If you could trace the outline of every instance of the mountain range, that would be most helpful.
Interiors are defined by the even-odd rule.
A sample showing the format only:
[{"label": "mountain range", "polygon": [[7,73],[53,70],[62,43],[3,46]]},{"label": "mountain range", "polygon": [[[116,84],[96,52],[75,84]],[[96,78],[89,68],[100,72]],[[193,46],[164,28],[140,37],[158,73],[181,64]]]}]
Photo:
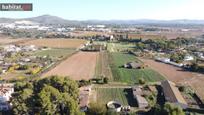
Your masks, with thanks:
[{"label": "mountain range", "polygon": [[31,21],[36,23],[45,24],[65,24],[69,25],[69,24],[73,25],[86,24],[125,24],[129,25],[132,24],[204,24],[204,20],[189,20],[185,19],[179,20],[154,20],[148,19],[130,20],[88,20],[84,21],[70,20],[65,19],[55,16],[47,15],[43,15],[41,16],[29,18],[23,18],[19,19],[11,18],[0,18],[0,23],[12,23],[16,21],[26,20],[27,21]]}]

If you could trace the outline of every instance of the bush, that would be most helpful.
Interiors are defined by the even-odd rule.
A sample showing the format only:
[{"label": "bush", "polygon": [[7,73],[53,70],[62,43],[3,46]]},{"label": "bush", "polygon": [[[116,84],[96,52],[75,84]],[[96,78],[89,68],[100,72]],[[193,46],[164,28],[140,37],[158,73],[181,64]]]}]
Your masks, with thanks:
[{"label": "bush", "polygon": [[139,84],[144,85],[146,82],[144,78],[140,78],[139,80]]},{"label": "bush", "polygon": [[18,76],[17,79],[20,80],[25,80],[27,78],[24,76]]},{"label": "bush", "polygon": [[155,115],[185,115],[185,112],[181,109],[182,108],[178,106],[171,103],[165,103],[163,107],[157,104],[153,107],[149,114],[150,115],[154,114]]},{"label": "bush", "polygon": [[8,72],[13,72],[15,70],[13,66],[11,66],[10,68],[9,66]]},{"label": "bush", "polygon": [[163,110],[165,114],[166,112],[166,115],[185,115],[184,111],[181,109],[182,108],[178,106],[171,103],[165,103]]},{"label": "bush", "polygon": [[88,109],[89,115],[105,115],[107,111],[106,106],[100,103],[90,103],[89,106],[89,111]]},{"label": "bush", "polygon": [[104,77],[103,80],[104,84],[108,84],[108,80],[110,80],[106,77]]},{"label": "bush", "polygon": [[78,83],[79,87],[90,85],[92,83],[90,81],[82,80],[81,79]]},{"label": "bush", "polygon": [[184,86],[180,86],[178,89],[180,90],[178,91],[184,92],[185,91],[185,87]]},{"label": "bush", "polygon": [[18,70],[27,70],[28,69],[28,65],[20,65],[18,68]]},{"label": "bush", "polygon": [[41,71],[41,68],[39,67],[37,67],[35,68],[31,70],[30,70],[29,74],[34,75],[35,75]]}]

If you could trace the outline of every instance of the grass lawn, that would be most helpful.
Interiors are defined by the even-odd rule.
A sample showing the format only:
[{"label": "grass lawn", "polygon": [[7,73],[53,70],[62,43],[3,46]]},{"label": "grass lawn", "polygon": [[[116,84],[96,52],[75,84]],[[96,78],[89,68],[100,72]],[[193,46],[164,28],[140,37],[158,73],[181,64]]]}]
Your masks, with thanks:
[{"label": "grass lawn", "polygon": [[129,83],[134,84],[134,83],[138,83],[139,78],[143,78],[147,81],[150,82],[154,82],[164,80],[164,77],[157,72],[147,67],[144,69],[132,69],[122,68],[121,66],[128,62],[135,61],[139,61],[135,56],[130,54],[118,52],[116,54],[116,52],[114,53],[110,53],[111,58],[112,56],[111,63],[111,67],[114,80],[117,81]]},{"label": "grass lawn", "polygon": [[1,74],[0,79],[1,80],[6,80],[10,81],[15,80],[22,80],[28,78],[29,78],[31,77],[25,74],[26,71],[15,71],[13,72],[8,72],[4,74]]},{"label": "grass lawn", "polygon": [[96,89],[97,91],[97,102],[105,104],[107,104],[107,102],[115,100],[114,101],[120,102],[123,105],[129,105],[135,107],[136,105],[136,100],[134,99],[133,98],[131,89],[117,88],[100,88]]},{"label": "grass lawn", "polygon": [[61,58],[65,57],[70,54],[74,52],[75,50],[74,49],[66,48],[51,48],[53,49],[44,50],[40,50],[35,52],[34,55],[37,56],[47,56],[48,55],[53,58]]}]

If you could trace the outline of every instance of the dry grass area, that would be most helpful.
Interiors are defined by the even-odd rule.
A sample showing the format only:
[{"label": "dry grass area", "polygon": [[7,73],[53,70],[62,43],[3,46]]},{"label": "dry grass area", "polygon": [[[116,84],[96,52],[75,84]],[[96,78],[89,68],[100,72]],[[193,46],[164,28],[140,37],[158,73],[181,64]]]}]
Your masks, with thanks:
[{"label": "dry grass area", "polygon": [[142,38],[143,40],[148,39],[158,39],[159,37],[159,39],[163,38],[163,36],[154,34],[128,34],[128,37],[131,39],[135,39],[136,38],[137,39]]},{"label": "dry grass area", "polygon": [[75,36],[80,36],[78,37],[83,36],[90,36],[103,35],[108,35],[112,33],[101,32],[89,31],[76,31],[71,34]]},{"label": "dry grass area", "polygon": [[26,39],[21,38],[15,39],[2,35],[0,35],[0,44],[3,45],[7,44],[16,43],[20,41],[24,41]]},{"label": "dry grass area", "polygon": [[174,81],[172,82],[177,82],[177,83],[182,81],[184,80],[191,79],[193,76],[191,72],[185,71],[184,71],[180,68],[170,65],[154,61],[155,60],[147,59],[139,59],[141,60],[146,64],[150,66],[153,69],[157,71],[163,75],[169,80]]},{"label": "dry grass area", "polygon": [[95,72],[96,63],[98,54],[98,52],[79,52],[75,54],[68,58],[64,61],[51,70],[41,76],[45,77],[53,75],[68,76],[73,79],[75,80],[79,80],[83,79],[87,80],[93,77]]},{"label": "dry grass area", "polygon": [[[128,36],[130,39],[137,39],[142,38],[143,40],[150,39],[160,39],[164,38],[171,39],[176,39],[178,37],[193,38],[199,36],[201,36],[203,32],[201,31],[194,31],[182,32],[178,30],[174,30],[172,31],[164,31],[160,32],[156,31],[154,32],[149,32],[133,33],[129,33]],[[125,35],[127,34],[123,34],[121,35]]]},{"label": "dry grass area", "polygon": [[167,39],[174,39],[178,37],[191,38],[198,37],[196,36],[201,36],[202,34],[202,32],[198,31],[195,32],[194,30],[193,32],[191,31],[187,32],[163,32],[159,34],[162,36],[166,36]]},{"label": "dry grass area", "polygon": [[113,79],[112,76],[111,67],[110,69],[109,63],[109,59],[108,52],[104,51],[101,51],[98,56],[97,61],[96,69],[95,74],[97,77],[102,77],[100,76],[107,77],[111,80]]},{"label": "dry grass area", "polygon": [[23,39],[18,39],[4,38],[0,38],[0,44],[4,44],[2,45],[7,44],[14,43],[18,41],[21,41]]},{"label": "dry grass area", "polygon": [[13,44],[17,44],[18,42],[22,42],[27,40],[29,39],[23,38],[13,38],[9,36],[1,34],[0,35],[0,45]]},{"label": "dry grass area", "polygon": [[142,61],[148,65],[153,69],[157,71],[161,74],[165,76],[163,77],[166,77],[166,79],[170,80],[177,83],[186,84],[191,86],[197,93],[202,99],[203,101],[204,99],[204,83],[203,85],[204,78],[204,74],[195,73],[183,70],[180,68],[170,65],[154,61],[155,60],[145,59],[141,59]]},{"label": "dry grass area", "polygon": [[60,38],[59,40],[59,38],[53,39],[55,38],[51,39],[47,38],[48,39],[37,39],[22,43],[22,45],[34,45],[42,47],[46,47],[61,48],[78,48],[78,47],[86,42],[86,40],[76,39],[64,39]]}]

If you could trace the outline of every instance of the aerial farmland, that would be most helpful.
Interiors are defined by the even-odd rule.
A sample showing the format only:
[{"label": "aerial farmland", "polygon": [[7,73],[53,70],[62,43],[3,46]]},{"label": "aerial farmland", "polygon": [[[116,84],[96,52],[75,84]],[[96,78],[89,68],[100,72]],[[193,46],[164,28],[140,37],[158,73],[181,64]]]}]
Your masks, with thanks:
[{"label": "aerial farmland", "polygon": [[[202,25],[182,25],[157,24],[147,24],[141,25],[124,23],[124,24],[102,22],[104,24],[95,24],[99,21],[92,23],[84,21],[74,21],[73,24],[58,24],[41,24],[42,19],[39,23],[19,19],[14,22],[0,24],[0,79],[2,83],[0,90],[0,96],[5,96],[3,92],[7,92],[9,100],[2,103],[0,97],[0,113],[5,104],[7,111],[17,114],[56,114],[60,113],[74,115],[109,115],[120,114],[129,115],[133,114],[162,115],[166,115],[170,111],[179,115],[189,114],[196,115],[202,114],[204,107],[204,91],[203,86],[204,74],[204,38]],[[46,18],[47,23],[51,17],[46,15],[39,18]],[[54,20],[59,20],[55,16]]]}]

